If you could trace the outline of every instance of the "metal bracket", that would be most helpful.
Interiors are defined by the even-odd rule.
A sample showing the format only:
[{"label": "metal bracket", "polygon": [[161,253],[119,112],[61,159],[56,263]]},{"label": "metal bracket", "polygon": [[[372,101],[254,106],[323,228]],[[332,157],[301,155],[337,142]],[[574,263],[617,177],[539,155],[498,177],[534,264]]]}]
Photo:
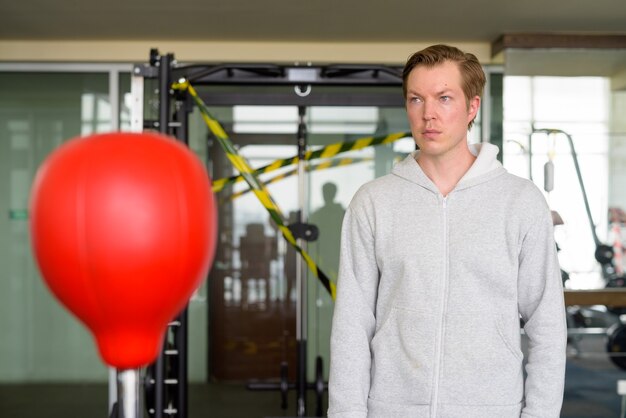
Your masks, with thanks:
[{"label": "metal bracket", "polygon": [[146,78],[157,78],[158,74],[158,67],[152,66],[148,64],[144,63],[145,64],[137,64],[133,66],[132,74],[135,76],[140,76]]},{"label": "metal bracket", "polygon": [[289,225],[288,228],[296,239],[302,239],[308,242],[316,241],[319,236],[319,230],[317,226],[312,224],[309,224],[298,222]]}]

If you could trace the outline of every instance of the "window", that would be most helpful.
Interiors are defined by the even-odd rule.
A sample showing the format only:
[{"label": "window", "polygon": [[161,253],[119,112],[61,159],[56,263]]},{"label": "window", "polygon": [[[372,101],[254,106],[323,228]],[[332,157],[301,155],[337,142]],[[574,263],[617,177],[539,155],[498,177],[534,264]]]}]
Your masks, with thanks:
[{"label": "window", "polygon": [[569,133],[573,140],[598,237],[603,243],[607,237],[608,175],[609,124],[610,120],[610,98],[609,79],[601,77],[541,77],[507,76],[504,80],[504,166],[511,172],[525,178],[531,178],[540,188],[544,189],[544,165],[551,157],[555,166],[553,191],[545,193],[550,208],[560,214],[566,224],[555,228],[556,239],[560,249],[559,258],[563,269],[569,273],[571,278],[568,288],[596,288],[605,287],[599,266],[594,257],[595,245],[590,230],[590,222],[587,216],[571,152],[565,135],[535,132],[542,129],[558,129]]}]

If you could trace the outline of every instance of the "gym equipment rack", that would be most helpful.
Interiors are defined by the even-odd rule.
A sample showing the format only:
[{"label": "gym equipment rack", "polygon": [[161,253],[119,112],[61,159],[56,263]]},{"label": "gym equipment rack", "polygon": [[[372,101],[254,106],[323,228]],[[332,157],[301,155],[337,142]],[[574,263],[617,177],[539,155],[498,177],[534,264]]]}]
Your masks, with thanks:
[{"label": "gym equipment rack", "polygon": [[[131,129],[135,131],[146,129],[155,129],[164,134],[173,136],[183,143],[188,144],[188,115],[193,109],[193,104],[186,93],[172,91],[171,86],[173,82],[185,79],[195,86],[220,85],[261,86],[294,86],[294,93],[259,92],[243,93],[199,92],[202,99],[208,106],[251,105],[294,105],[299,107],[300,123],[296,139],[299,153],[304,153],[306,145],[306,130],[303,123],[304,109],[308,106],[383,106],[403,107],[402,95],[388,90],[367,92],[347,90],[338,95],[314,87],[321,86],[400,87],[402,83],[401,68],[377,65],[330,65],[318,66],[307,63],[303,65],[245,64],[205,64],[179,65],[172,54],[160,55],[157,49],[151,49],[148,63],[134,65],[131,84],[133,100],[131,112]],[[162,352],[156,362],[147,369],[145,384],[149,415],[158,418],[168,417],[187,418],[188,401],[187,396],[187,309],[177,319],[170,324]],[[309,384],[306,377],[307,355],[307,299],[304,267],[297,269],[296,281],[299,290],[297,300],[297,380],[294,384],[287,381],[286,373],[281,368],[281,382],[277,384],[261,384],[251,389],[266,390],[280,390],[283,396],[283,407],[286,407],[286,391],[296,388],[297,396],[297,417],[306,416],[306,392],[310,389],[316,390],[318,397],[317,416],[322,414],[319,399],[327,387],[323,377],[321,358],[316,359],[316,382]],[[156,79],[158,86],[158,120],[144,120],[144,79]],[[302,161],[298,171],[302,177],[304,165]],[[300,200],[301,212],[304,204],[301,192]]]}]

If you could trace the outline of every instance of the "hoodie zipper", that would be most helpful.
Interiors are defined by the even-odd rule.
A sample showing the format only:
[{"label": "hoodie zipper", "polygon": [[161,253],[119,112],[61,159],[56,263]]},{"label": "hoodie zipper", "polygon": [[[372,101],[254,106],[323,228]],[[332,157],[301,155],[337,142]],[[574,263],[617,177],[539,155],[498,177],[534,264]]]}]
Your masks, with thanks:
[{"label": "hoodie zipper", "polygon": [[443,345],[445,325],[445,313],[447,309],[448,277],[448,224],[447,201],[447,196],[442,198],[443,232],[443,282],[441,294],[440,322],[438,332],[436,356],[434,364],[434,368],[433,391],[431,403],[431,417],[436,418],[438,411],[439,384],[443,360]]}]

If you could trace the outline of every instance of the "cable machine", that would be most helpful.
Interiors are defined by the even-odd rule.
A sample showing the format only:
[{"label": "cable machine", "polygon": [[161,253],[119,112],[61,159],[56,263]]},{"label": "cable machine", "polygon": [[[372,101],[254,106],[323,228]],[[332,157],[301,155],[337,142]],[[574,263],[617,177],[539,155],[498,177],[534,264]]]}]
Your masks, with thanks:
[{"label": "cable machine", "polygon": [[[364,106],[403,107],[401,93],[373,89],[369,91],[349,89],[338,93],[329,93],[328,89],[315,89],[319,86],[350,87],[400,87],[402,83],[401,68],[376,65],[333,65],[317,66],[311,65],[233,64],[206,65],[202,64],[179,65],[172,54],[161,54],[153,48],[148,62],[134,66],[131,83],[132,91],[131,130],[153,129],[175,137],[183,143],[188,143],[188,116],[194,107],[187,95],[171,90],[171,83],[184,78],[195,86],[293,86],[294,93],[282,92],[198,92],[208,106],[255,105],[291,105],[299,107],[298,133],[295,139],[299,155],[304,155],[307,147],[305,114],[307,106]],[[157,362],[147,368],[145,379],[146,403],[149,415],[158,418],[168,417],[187,418],[187,325],[188,319],[186,310],[170,324],[162,352]],[[299,257],[296,271],[297,303],[297,377],[296,382],[288,382],[286,370],[281,370],[281,383],[251,384],[249,389],[282,391],[283,407],[286,407],[287,391],[296,389],[296,414],[299,418],[307,414],[306,393],[310,388],[316,390],[319,399],[326,387],[323,377],[321,359],[316,360],[316,382],[308,384],[306,373],[307,361],[307,302],[306,267]],[[290,227],[300,242],[310,239],[316,230],[306,223],[304,208],[306,202],[305,162],[301,160],[298,167],[299,183],[299,209],[297,223]],[[147,79],[156,81],[158,98],[158,120],[144,120],[144,83]],[[320,417],[323,412],[319,401],[316,413]]]}]

